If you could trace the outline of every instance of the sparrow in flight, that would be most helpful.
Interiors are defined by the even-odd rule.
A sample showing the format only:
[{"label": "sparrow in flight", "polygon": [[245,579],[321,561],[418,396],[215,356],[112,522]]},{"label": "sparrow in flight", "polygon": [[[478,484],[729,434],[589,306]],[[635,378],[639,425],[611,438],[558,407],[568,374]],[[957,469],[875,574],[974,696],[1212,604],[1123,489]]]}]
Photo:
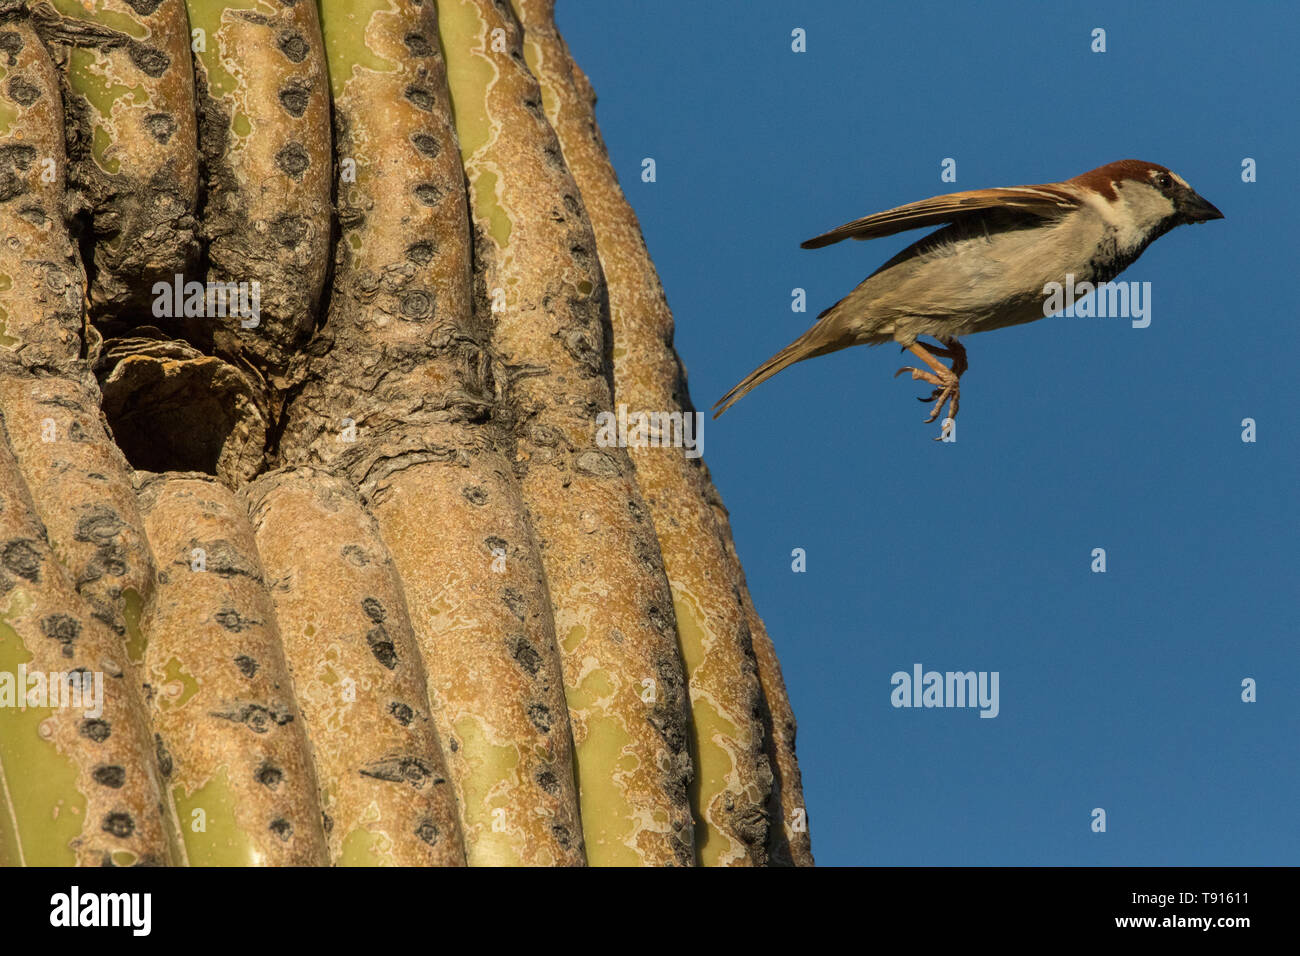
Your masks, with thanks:
[{"label": "sparrow in flight", "polygon": [[[836,304],[822,312],[811,328],[752,372],[715,404],[715,419],[750,390],[792,364],[854,345],[895,342],[915,355],[926,368],[905,367],[897,371],[935,386],[932,394],[920,401],[935,402],[927,422],[934,422],[947,402],[949,419],[957,416],[961,376],[969,368],[961,336],[1044,319],[1048,285],[1054,283],[1109,282],[1135,261],[1152,242],[1176,226],[1223,218],[1222,213],[1165,166],[1131,159],[1113,162],[1060,183],[973,190],[939,196],[863,217],[802,243],[803,248],[819,248],[848,238],[866,240],[924,227],[943,226],[893,257]],[[938,340],[938,347],[917,341],[922,334]]]}]

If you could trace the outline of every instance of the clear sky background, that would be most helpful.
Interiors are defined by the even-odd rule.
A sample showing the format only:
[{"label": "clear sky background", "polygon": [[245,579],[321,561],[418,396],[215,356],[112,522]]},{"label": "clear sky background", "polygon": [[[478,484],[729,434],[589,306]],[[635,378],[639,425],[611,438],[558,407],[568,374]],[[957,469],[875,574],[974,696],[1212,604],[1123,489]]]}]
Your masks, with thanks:
[{"label": "clear sky background", "polygon": [[[784,370],[704,430],[705,458],[727,504],[753,596],[776,643],[799,724],[798,754],[819,864],[1227,865],[1300,863],[1300,654],[1297,639],[1297,263],[1300,9],[1294,3],[807,3],[559,0],[560,28],[599,94],[598,119],[667,291],[695,405],[702,410],[922,231],[806,252],[798,242],[858,216],[948,191],[1059,180],[1123,157],[1168,165],[1226,214],[1225,220],[1170,232],[1120,278],[1152,283],[1151,327],[1115,318],[1057,318],[964,339],[970,354],[955,445],[933,442],[919,383],[890,377],[904,362],[894,346],[849,349]],[[891,675],[919,663],[928,669],[1000,672],[1000,713],[890,707]],[[957,159],[957,184],[940,182],[945,157]],[[807,30],[807,53],[790,52],[793,28]],[[656,159],[657,183],[640,181],[642,158]],[[1094,807],[1107,810],[1107,833],[1090,832]],[[1258,682],[1258,703],[1241,702],[1243,678]],[[1090,52],[1093,28],[1106,29],[1107,53]],[[795,287],[807,290],[808,312],[790,311]],[[1107,573],[1091,572],[1093,548],[1106,549]],[[806,549],[807,573],[791,571],[792,549]],[[1243,158],[1256,159],[1258,182],[1242,182]],[[1245,417],[1257,420],[1258,442],[1241,441]]]}]

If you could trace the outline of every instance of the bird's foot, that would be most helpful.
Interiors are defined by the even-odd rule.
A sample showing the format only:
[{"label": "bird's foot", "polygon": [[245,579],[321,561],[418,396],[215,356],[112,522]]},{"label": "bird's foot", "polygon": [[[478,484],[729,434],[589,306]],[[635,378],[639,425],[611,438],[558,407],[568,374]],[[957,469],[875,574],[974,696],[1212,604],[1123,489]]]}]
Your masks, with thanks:
[{"label": "bird's foot", "polygon": [[932,423],[937,419],[944,405],[949,404],[948,418],[955,418],[958,410],[960,397],[959,377],[945,367],[942,373],[936,374],[913,367],[902,367],[895,373],[895,377],[905,372],[910,372],[913,380],[920,380],[937,386],[929,396],[917,397],[920,402],[935,402],[925,423]]},{"label": "bird's foot", "polygon": [[967,350],[957,340],[953,340],[946,346],[931,346],[928,351],[932,354],[953,360],[951,370],[959,379],[968,369]]},{"label": "bird's foot", "polygon": [[[935,402],[925,423],[932,423],[938,418],[945,404],[949,405],[947,418],[955,419],[959,408],[960,392],[960,377],[968,367],[965,347],[954,339],[946,346],[933,346],[928,349],[916,343],[906,348],[924,361],[931,371],[908,366],[901,368],[895,373],[895,377],[909,371],[913,380],[925,381],[936,386],[930,396],[917,398],[923,402]],[[936,354],[953,360],[951,369],[937,360]]]}]

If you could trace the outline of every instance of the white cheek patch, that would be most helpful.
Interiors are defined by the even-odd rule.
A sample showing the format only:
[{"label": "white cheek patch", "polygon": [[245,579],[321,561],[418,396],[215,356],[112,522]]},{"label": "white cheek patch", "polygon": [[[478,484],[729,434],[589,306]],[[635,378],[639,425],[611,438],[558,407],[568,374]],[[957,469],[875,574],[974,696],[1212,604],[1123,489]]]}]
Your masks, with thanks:
[{"label": "white cheek patch", "polygon": [[1142,244],[1158,224],[1174,212],[1174,203],[1154,187],[1141,183],[1127,181],[1116,184],[1116,190],[1119,201],[1115,208],[1110,209],[1106,217],[1116,229],[1118,245],[1121,250],[1129,250]]}]

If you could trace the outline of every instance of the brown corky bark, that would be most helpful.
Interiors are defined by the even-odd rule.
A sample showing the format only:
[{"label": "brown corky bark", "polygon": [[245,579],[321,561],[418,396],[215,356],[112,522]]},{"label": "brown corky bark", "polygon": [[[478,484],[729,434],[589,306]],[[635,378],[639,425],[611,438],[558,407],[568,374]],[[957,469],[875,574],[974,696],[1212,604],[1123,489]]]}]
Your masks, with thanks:
[{"label": "brown corky bark", "polygon": [[312,467],[273,471],[244,488],[240,496],[249,509],[303,723],[312,747],[332,862],[338,865],[457,866],[466,863],[456,803],[436,730],[429,716],[426,678],[400,579],[373,517],[366,511],[349,481]]},{"label": "brown corky bark", "polygon": [[180,826],[186,861],[191,865],[326,865],[329,860],[310,752],[281,645],[274,605],[245,508],[228,489],[207,475],[179,473],[160,475],[138,472],[136,478],[145,525],[158,568],[157,592],[142,624],[147,640],[145,671],[151,714],[171,807]]},{"label": "brown corky bark", "polygon": [[470,865],[576,865],[585,861],[572,757],[573,747],[551,612],[539,555],[493,411],[496,407],[484,324],[471,313],[469,226],[464,181],[432,6],[402,2],[395,12],[381,11],[367,22],[335,21],[332,6],[325,6],[327,28],[362,32],[370,49],[395,67],[383,72],[333,60],[339,167],[349,162],[355,178],[339,181],[341,236],[328,317],[302,362],[305,381],[289,402],[280,450],[286,462],[335,463],[351,475],[374,514],[401,576],[416,636],[428,670],[430,704],[457,792]]},{"label": "brown corky bark", "polygon": [[696,855],[687,787],[692,776],[689,748],[690,718],[672,600],[652,523],[625,449],[597,444],[597,413],[612,409],[611,372],[605,361],[609,310],[595,242],[579,193],[544,114],[540,88],[524,63],[521,30],[507,3],[451,1],[440,5],[440,27],[452,74],[452,98],[470,98],[457,120],[471,190],[480,314],[491,316],[505,421],[515,441],[514,462],[541,552],[554,613],[577,755],[578,777],[588,860],[601,864],[694,864]]}]

